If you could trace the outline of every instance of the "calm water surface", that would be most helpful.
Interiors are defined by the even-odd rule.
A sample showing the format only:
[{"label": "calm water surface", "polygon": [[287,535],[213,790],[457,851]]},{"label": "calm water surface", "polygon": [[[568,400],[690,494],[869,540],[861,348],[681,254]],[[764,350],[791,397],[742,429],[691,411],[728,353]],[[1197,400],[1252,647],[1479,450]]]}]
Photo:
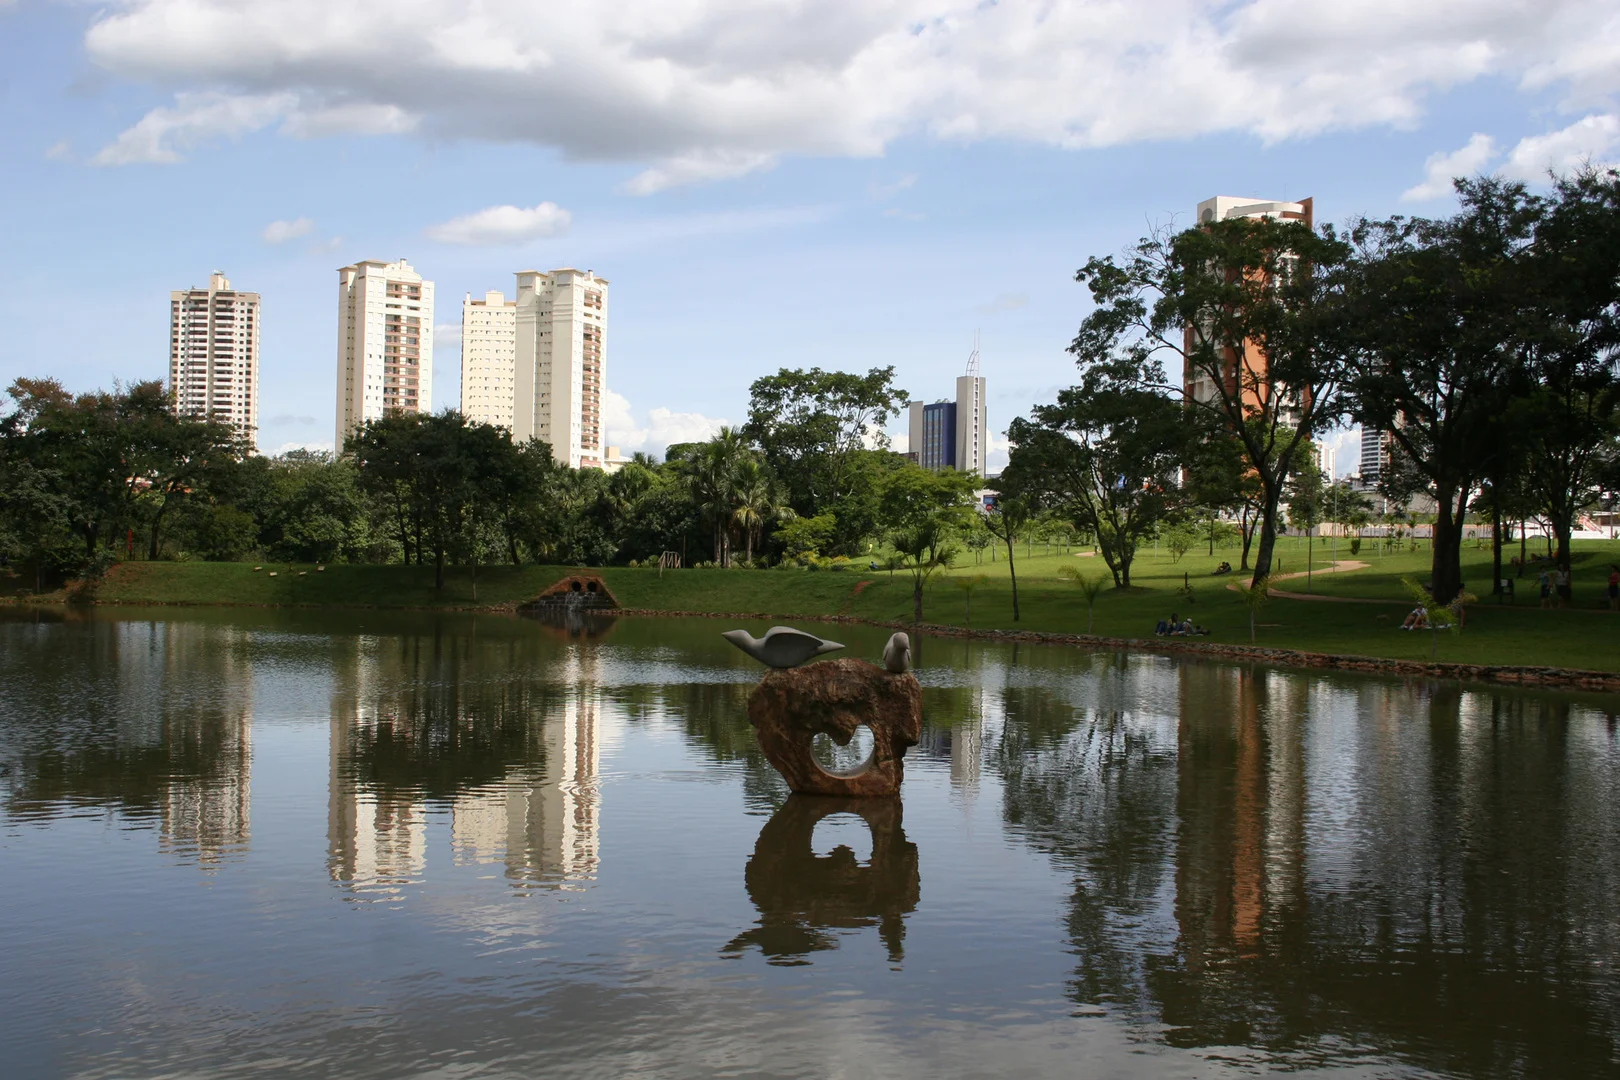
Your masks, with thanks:
[{"label": "calm water surface", "polygon": [[[1136,655],[928,640],[919,647],[927,726],[898,803],[792,800],[757,750],[743,711],[759,667],[718,638],[721,622],[622,620],[584,635],[517,619],[347,613],[126,611],[74,617],[12,613],[0,621],[0,1074],[7,1076],[319,1076],[1246,1076],[1277,1070],[1366,1077],[1620,1075],[1620,742],[1615,699],[1309,674]],[[885,634],[839,626],[851,654],[876,658]]]}]

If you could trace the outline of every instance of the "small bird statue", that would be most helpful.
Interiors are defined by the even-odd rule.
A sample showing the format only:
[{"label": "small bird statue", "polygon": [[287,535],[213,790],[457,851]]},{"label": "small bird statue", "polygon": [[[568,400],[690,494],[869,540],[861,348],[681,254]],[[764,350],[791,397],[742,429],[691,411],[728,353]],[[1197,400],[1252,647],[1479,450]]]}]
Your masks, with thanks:
[{"label": "small bird statue", "polygon": [[888,671],[898,674],[907,672],[910,667],[910,646],[908,634],[896,631],[890,638],[883,651],[882,657],[884,665]]},{"label": "small bird statue", "polygon": [[722,636],[747,654],[773,668],[789,668],[794,667],[817,655],[845,648],[841,643],[824,640],[805,632],[785,626],[771,627],[760,639],[741,629],[724,632]]}]

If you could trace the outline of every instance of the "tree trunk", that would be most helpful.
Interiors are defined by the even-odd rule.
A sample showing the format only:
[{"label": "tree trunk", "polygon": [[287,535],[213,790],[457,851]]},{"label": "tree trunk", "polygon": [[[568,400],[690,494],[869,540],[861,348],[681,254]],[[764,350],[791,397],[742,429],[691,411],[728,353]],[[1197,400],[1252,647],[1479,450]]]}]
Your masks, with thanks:
[{"label": "tree trunk", "polygon": [[1493,571],[1492,594],[1500,596],[1502,592],[1502,547],[1500,506],[1493,500],[1492,512],[1493,520]]},{"label": "tree trunk", "polygon": [[1009,570],[1012,588],[1013,621],[1020,621],[1019,599],[1014,558],[1015,537],[1009,532],[1008,540],[1009,544]]},{"label": "tree trunk", "polygon": [[919,570],[914,575],[914,623],[921,623],[923,616],[923,576]]},{"label": "tree trunk", "polygon": [[1463,585],[1460,567],[1463,507],[1453,505],[1454,500],[1466,500],[1467,484],[1460,484],[1460,491],[1447,487],[1436,490],[1438,507],[1432,531],[1432,572],[1431,591],[1436,603],[1448,604],[1461,590]]},{"label": "tree trunk", "polygon": [[1265,492],[1265,502],[1259,511],[1259,543],[1256,552],[1251,586],[1272,573],[1272,559],[1277,536],[1276,521],[1281,495],[1281,485]]},{"label": "tree trunk", "polygon": [[442,589],[444,582],[445,551],[442,545],[435,546],[435,589]]},{"label": "tree trunk", "polygon": [[161,523],[166,510],[167,501],[166,497],[155,512],[150,535],[148,549],[148,561],[156,561],[159,556]]}]

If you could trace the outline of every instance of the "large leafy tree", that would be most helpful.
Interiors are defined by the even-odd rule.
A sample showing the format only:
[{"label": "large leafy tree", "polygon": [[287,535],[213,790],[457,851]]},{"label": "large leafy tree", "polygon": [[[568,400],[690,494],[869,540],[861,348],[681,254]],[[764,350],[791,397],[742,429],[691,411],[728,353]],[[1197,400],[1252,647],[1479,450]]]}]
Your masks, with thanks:
[{"label": "large leafy tree", "polygon": [[1620,172],[1588,168],[1557,181],[1537,224],[1529,256],[1524,320],[1531,389],[1516,426],[1527,449],[1529,489],[1535,493],[1556,538],[1560,564],[1568,570],[1573,527],[1578,513],[1597,502],[1620,442]]},{"label": "large leafy tree", "polygon": [[1526,348],[1526,300],[1532,285],[1532,243],[1544,203],[1522,184],[1493,179],[1458,181],[1460,213],[1444,220],[1394,218],[1356,223],[1351,232],[1357,251],[1349,297],[1358,355],[1349,372],[1356,420],[1391,433],[1394,442],[1387,494],[1404,495],[1402,476],[1420,483],[1436,502],[1431,588],[1439,602],[1447,602],[1462,590],[1460,554],[1464,515],[1475,488],[1514,447],[1505,436],[1511,406],[1529,393],[1531,377]]},{"label": "large leafy tree", "polygon": [[[1076,275],[1090,290],[1096,305],[1069,348],[1083,370],[1100,376],[1099,384],[1174,395],[1222,426],[1242,447],[1245,463],[1259,485],[1259,534],[1254,563],[1256,581],[1270,572],[1280,504],[1299,446],[1330,425],[1342,412],[1347,353],[1343,340],[1342,270],[1351,255],[1350,247],[1329,230],[1319,233],[1303,223],[1266,218],[1214,222],[1174,234],[1163,230],[1143,239],[1122,260],[1092,258]],[[1178,359],[1180,379],[1170,377],[1163,360]]]},{"label": "large leafy tree", "polygon": [[[158,381],[144,381],[106,391],[72,395],[53,379],[18,379],[8,391],[16,406],[7,419],[8,455],[27,467],[21,473],[32,484],[49,477],[50,512],[79,538],[87,565],[106,557],[103,546],[125,531],[151,524],[149,552],[156,555],[163,518],[174,505],[203,491],[212,477],[235,463],[248,448],[226,426],[174,417],[168,395]],[[35,498],[30,505],[46,506]]]},{"label": "large leafy tree", "polygon": [[1182,511],[1188,496],[1178,483],[1193,430],[1185,423],[1181,405],[1165,394],[1150,389],[1121,387],[1093,367],[1081,385],[1062,390],[1055,404],[1035,407],[1030,419],[1018,418],[1008,427],[1013,449],[998,486],[1004,494],[1026,499],[1033,508],[1062,514],[1079,530],[1092,534],[1118,588],[1129,587],[1131,566],[1139,545]]},{"label": "large leafy tree", "polygon": [[762,450],[768,468],[785,488],[788,503],[798,515],[809,517],[832,512],[839,522],[834,546],[848,550],[877,526],[876,507],[884,475],[892,469],[885,427],[909,401],[908,395],[893,385],[894,367],[873,368],[864,375],[835,371],[786,369],[751,384],[749,415],[743,433]]}]

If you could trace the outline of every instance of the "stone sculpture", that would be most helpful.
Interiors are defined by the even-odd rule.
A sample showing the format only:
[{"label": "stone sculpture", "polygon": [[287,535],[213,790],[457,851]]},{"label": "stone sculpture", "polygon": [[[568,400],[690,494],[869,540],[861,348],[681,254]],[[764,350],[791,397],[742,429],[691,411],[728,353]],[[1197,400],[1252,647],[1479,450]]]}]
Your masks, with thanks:
[{"label": "stone sculpture", "polygon": [[772,668],[781,669],[793,668],[815,656],[844,648],[842,644],[826,640],[790,627],[776,626],[757,639],[742,629],[724,632],[722,636],[744,652]]},{"label": "stone sculpture", "polygon": [[[903,779],[904,751],[917,744],[921,729],[921,688],[915,676],[908,671],[909,642],[903,633],[894,635],[885,650],[886,670],[861,659],[838,659],[791,670],[790,663],[774,663],[772,658],[796,663],[838,645],[780,626],[758,641],[737,630],[724,635],[737,646],[778,669],[767,673],[749,697],[748,715],[763,751],[794,793],[858,797],[896,795]],[[868,760],[855,770],[834,772],[821,766],[812,754],[812,738],[825,733],[840,746],[847,745],[861,724],[870,728],[874,744]]]},{"label": "stone sculpture", "polygon": [[903,632],[895,632],[888,641],[883,652],[884,667],[892,673],[901,674],[910,670],[910,643],[908,635]]}]

